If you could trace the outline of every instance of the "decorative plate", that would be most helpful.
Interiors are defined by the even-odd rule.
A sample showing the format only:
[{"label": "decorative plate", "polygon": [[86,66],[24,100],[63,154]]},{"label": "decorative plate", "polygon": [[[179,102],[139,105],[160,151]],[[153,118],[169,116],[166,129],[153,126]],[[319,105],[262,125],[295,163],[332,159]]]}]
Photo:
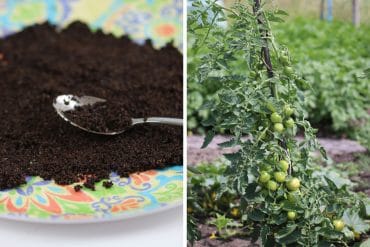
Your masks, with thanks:
[{"label": "decorative plate", "polygon": [[4,191],[0,191],[0,218],[6,218],[16,220],[41,222],[50,223],[74,223],[103,221],[123,219],[165,210],[181,205],[183,189],[183,166],[175,166],[160,170],[152,170],[140,173],[133,174],[128,178],[121,178],[115,174],[111,174],[110,178],[114,185],[109,190],[102,186],[102,182],[98,183],[95,191],[84,189],[75,193],[74,185],[62,186],[56,184],[51,181],[46,181],[36,177],[31,177],[27,178],[27,184],[14,189]]},{"label": "decorative plate", "polygon": [[[137,174],[133,174],[128,178],[121,178],[115,174],[110,175],[114,185],[111,189],[104,188],[101,183],[97,184],[95,192],[85,188],[79,192],[74,191],[73,185],[65,186],[60,186],[50,181],[45,181],[36,177],[27,177],[27,184],[13,190],[0,191],[0,218],[6,218],[16,220],[50,223],[74,223],[102,221],[123,219],[157,212],[181,205],[183,189],[183,177],[182,166],[175,166],[162,170],[152,170]],[[44,0],[33,0],[31,1],[0,1],[0,37],[6,36],[32,24],[48,21],[59,26],[65,26],[74,21],[79,20],[89,24],[93,30],[100,28],[109,33],[119,36],[126,34],[139,43],[150,37],[157,48],[172,40],[181,51],[182,33],[182,0],[164,0],[160,1],[150,0],[141,1],[133,0],[124,1],[120,0],[95,1],[92,5],[90,0],[60,0],[56,1]]]}]

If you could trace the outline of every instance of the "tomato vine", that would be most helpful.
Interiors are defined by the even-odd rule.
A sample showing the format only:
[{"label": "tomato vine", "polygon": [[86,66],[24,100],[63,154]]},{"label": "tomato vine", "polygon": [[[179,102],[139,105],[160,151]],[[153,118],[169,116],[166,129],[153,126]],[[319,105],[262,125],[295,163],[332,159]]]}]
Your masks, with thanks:
[{"label": "tomato vine", "polygon": [[[281,21],[286,12],[280,10],[266,11],[259,0],[239,1],[231,8],[226,8],[213,1],[206,1],[194,1],[188,20],[188,31],[196,36],[192,49],[198,50],[203,46],[209,52],[201,58],[202,63],[194,76],[201,83],[207,79],[218,80],[221,86],[213,100],[204,104],[210,113],[208,120],[202,124],[211,128],[205,139],[203,147],[208,145],[218,130],[223,129],[232,134],[232,139],[219,145],[224,148],[238,146],[240,151],[224,156],[230,162],[225,171],[226,180],[215,192],[215,200],[234,193],[235,199],[240,205],[241,222],[248,227],[250,236],[258,236],[264,246],[314,246],[335,244],[344,246],[352,239],[355,226],[342,222],[343,214],[363,215],[364,202],[361,197],[349,191],[347,187],[339,185],[326,176],[316,174],[312,153],[317,150],[326,158],[325,150],[319,145],[315,136],[315,131],[304,117],[304,97],[301,89],[308,84],[294,71],[290,64],[291,59],[287,49],[277,45],[272,34],[270,22]],[[189,187],[189,203],[195,204],[199,195]],[[193,232],[197,214],[191,214],[189,231]],[[244,69],[236,68],[235,61],[244,59]],[[303,140],[299,141],[295,138],[298,132],[303,134]],[[355,231],[362,232],[369,230],[367,226]],[[228,21],[227,27],[216,24]]]}]

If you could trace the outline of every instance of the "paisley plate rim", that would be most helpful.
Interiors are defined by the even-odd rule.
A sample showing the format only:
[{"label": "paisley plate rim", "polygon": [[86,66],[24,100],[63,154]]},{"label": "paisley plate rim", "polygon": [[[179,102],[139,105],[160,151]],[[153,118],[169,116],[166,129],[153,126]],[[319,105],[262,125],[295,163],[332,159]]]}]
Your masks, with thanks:
[{"label": "paisley plate rim", "polygon": [[52,224],[64,225],[71,224],[84,224],[95,223],[110,222],[119,221],[146,216],[159,213],[183,206],[183,198],[171,204],[151,210],[152,211],[145,211],[137,210],[137,212],[128,214],[124,213],[118,214],[111,217],[101,218],[78,219],[74,220],[66,220],[62,218],[57,219],[41,218],[24,218],[17,215],[12,215],[0,214],[0,221],[4,220],[22,223],[29,223]]}]

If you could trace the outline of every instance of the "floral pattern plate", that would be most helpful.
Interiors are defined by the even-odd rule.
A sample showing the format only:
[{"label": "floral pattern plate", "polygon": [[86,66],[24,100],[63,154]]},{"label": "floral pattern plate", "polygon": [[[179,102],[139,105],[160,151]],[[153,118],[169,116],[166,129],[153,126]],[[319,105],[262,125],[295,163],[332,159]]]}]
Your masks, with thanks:
[{"label": "floral pattern plate", "polygon": [[[181,205],[183,192],[183,173],[182,166],[174,166],[161,170],[152,170],[132,175],[128,178],[121,178],[115,174],[110,175],[114,185],[111,189],[104,188],[101,181],[96,187],[96,191],[85,189],[78,192],[74,192],[74,185],[60,186],[51,181],[45,181],[37,177],[27,177],[27,184],[13,190],[0,191],[0,217],[15,220],[49,223],[73,223],[94,222],[123,219],[158,212]],[[150,37],[156,47],[161,47],[167,42],[174,40],[174,44],[181,50],[182,43],[182,0],[128,0],[124,1],[120,0],[92,1],[88,0],[46,0],[8,1],[0,0],[0,38],[21,30],[26,26],[47,21],[63,27],[76,20],[88,23],[93,30],[100,28],[107,32],[119,36],[126,34],[139,43]]]},{"label": "floral pattern plate", "polygon": [[46,181],[36,177],[31,177],[27,178],[27,184],[15,189],[0,191],[0,218],[4,218],[16,220],[52,223],[76,223],[115,220],[133,217],[165,210],[181,205],[183,189],[183,171],[182,166],[175,166],[160,170],[152,170],[140,173],[133,174],[128,178],[121,178],[115,174],[111,174],[110,180],[114,183],[113,188],[107,189],[102,186],[102,182],[98,183],[95,191],[84,189],[75,193],[74,185],[62,186],[58,185],[51,181]]}]

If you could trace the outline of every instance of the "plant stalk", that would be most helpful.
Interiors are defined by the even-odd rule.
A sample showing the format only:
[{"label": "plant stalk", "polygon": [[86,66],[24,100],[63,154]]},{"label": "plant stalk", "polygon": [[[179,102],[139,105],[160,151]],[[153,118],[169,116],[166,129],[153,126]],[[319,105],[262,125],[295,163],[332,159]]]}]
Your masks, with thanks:
[{"label": "plant stalk", "polygon": [[[265,30],[259,29],[260,36],[264,43],[263,47],[261,49],[261,55],[267,70],[267,74],[269,78],[273,78],[274,74],[270,56],[270,52],[268,44],[269,33]],[[253,11],[257,18],[258,25],[261,26],[263,25],[263,16],[263,12],[260,11],[261,7],[261,3],[260,0],[254,0],[254,2]],[[276,84],[275,86],[271,80],[270,83],[270,87],[271,93],[274,97],[278,98],[276,87]]]}]

